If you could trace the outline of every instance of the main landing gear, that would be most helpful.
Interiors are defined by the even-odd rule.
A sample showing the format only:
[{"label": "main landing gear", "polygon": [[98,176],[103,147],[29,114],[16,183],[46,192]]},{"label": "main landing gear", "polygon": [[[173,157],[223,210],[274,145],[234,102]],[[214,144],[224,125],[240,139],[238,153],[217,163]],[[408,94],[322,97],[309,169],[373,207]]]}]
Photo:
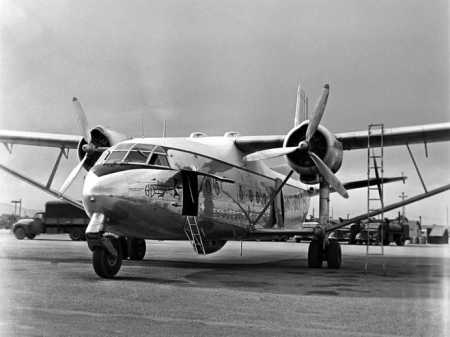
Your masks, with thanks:
[{"label": "main landing gear", "polygon": [[324,260],[328,261],[327,262],[328,268],[335,269],[339,269],[341,265],[342,261],[342,254],[340,245],[337,240],[327,240],[324,247],[324,239],[313,239],[310,244],[308,250],[308,267],[313,268],[321,268]]},{"label": "main landing gear", "polygon": [[95,237],[90,235],[88,239],[89,248],[93,251],[93,257],[92,261],[94,270],[99,277],[106,278],[113,278],[119,271],[121,267],[123,259],[137,260],[141,260],[144,258],[146,251],[146,244],[144,239],[136,238],[117,237],[110,235],[98,235]]}]

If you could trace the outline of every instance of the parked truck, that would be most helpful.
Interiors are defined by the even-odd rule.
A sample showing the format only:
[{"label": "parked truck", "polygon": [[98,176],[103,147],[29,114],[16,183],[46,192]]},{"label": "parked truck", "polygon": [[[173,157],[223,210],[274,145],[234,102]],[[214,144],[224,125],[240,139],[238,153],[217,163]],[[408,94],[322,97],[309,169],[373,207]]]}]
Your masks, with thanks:
[{"label": "parked truck", "polygon": [[403,246],[406,240],[410,240],[410,228],[407,219],[400,217],[392,220],[387,219],[379,220],[370,219],[368,223],[361,223],[360,225],[361,231],[356,235],[355,240],[357,244],[378,244],[383,243],[383,245],[388,245],[392,242],[394,242],[399,246]]},{"label": "parked truck", "polygon": [[33,218],[23,218],[12,225],[12,230],[16,238],[20,240],[25,238],[32,239],[37,235],[42,233],[53,234],[67,233],[73,241],[85,240],[85,231],[89,222],[89,218],[84,211],[68,203],[60,201],[50,201],[45,204],[45,212],[39,212],[34,215]]}]

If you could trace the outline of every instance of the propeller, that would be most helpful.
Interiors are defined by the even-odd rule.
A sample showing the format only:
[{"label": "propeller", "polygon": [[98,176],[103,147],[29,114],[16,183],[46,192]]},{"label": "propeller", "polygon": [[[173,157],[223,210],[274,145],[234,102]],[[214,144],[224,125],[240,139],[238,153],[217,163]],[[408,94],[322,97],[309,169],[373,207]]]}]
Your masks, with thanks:
[{"label": "propeller", "polygon": [[322,160],[316,154],[312,152],[308,152],[308,153],[315,164],[318,170],[321,175],[330,186],[334,187],[334,188],[339,194],[345,198],[348,198],[349,196],[345,188],[338,178],[336,176]]},{"label": "propeller", "polygon": [[87,158],[89,152],[101,150],[96,148],[94,144],[91,143],[91,138],[90,131],[87,120],[86,115],[79,101],[75,96],[72,100],[75,114],[76,114],[80,129],[83,136],[87,143],[88,144],[83,145],[83,149],[86,153],[82,160],[78,163],[65,180],[59,190],[59,194],[62,196],[69,187],[80,173]]},{"label": "propeller", "polygon": [[72,99],[74,111],[77,117],[78,121],[82,134],[82,135],[88,144],[91,142],[91,138],[90,131],[87,120],[86,115],[77,97],[73,97],[73,99]]},{"label": "propeller", "polygon": [[73,182],[80,172],[83,167],[84,163],[85,162],[87,158],[87,153],[83,158],[77,165],[70,173],[64,182],[59,190],[60,195],[63,195],[68,188]]},{"label": "propeller", "polygon": [[[246,161],[253,161],[276,158],[285,155],[287,155],[296,151],[302,151],[307,152],[320,174],[328,184],[335,188],[338,193],[345,198],[348,198],[348,194],[343,185],[326,164],[322,161],[323,160],[310,150],[310,142],[317,130],[323,117],[329,94],[329,85],[325,84],[323,88],[322,93],[317,102],[314,109],[313,115],[309,122],[305,135],[305,139],[300,142],[298,146],[288,147],[274,148],[255,152],[245,156],[243,159]],[[298,119],[297,114],[298,116],[298,103],[297,101],[296,114],[296,120]],[[299,97],[300,88],[297,92]]]}]

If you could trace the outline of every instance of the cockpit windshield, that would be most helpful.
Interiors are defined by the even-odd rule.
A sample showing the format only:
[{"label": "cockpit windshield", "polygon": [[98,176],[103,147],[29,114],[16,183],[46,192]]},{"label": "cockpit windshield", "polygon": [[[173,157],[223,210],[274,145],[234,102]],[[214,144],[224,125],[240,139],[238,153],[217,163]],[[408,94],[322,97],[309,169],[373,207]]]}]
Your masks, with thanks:
[{"label": "cockpit windshield", "polygon": [[169,163],[167,159],[167,154],[162,147],[148,144],[121,143],[116,146],[111,152],[104,157],[104,163],[120,163],[141,164],[148,165],[165,167],[169,167]]}]

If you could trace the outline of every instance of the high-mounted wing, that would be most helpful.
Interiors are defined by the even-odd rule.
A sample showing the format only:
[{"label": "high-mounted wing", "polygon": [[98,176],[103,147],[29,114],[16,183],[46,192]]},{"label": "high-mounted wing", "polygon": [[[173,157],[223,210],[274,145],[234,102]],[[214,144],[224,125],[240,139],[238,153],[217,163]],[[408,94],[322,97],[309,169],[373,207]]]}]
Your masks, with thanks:
[{"label": "high-mounted wing", "polygon": [[[450,123],[438,123],[436,124],[432,124],[385,129],[383,137],[383,146],[394,146],[419,143],[428,143],[446,141],[450,141]],[[342,143],[344,150],[367,149],[368,130],[362,131],[340,133],[336,134],[336,138]],[[371,137],[370,142],[371,146],[380,146],[380,134],[375,132]]]},{"label": "high-mounted wing", "polygon": [[0,130],[0,142],[8,146],[16,144],[37,146],[46,147],[54,147],[61,148],[76,149],[81,139],[81,137],[77,135],[73,135],[52,133],[28,132],[20,131],[4,130]]},{"label": "high-mounted wing", "polygon": [[[393,146],[409,144],[438,142],[445,141],[450,141],[450,123],[437,123],[435,124],[429,124],[414,126],[391,128],[384,128],[383,146]],[[236,146],[245,154],[254,152],[283,146],[285,135],[269,135],[267,136],[245,136],[237,137],[235,141]],[[359,131],[339,133],[334,136],[342,143],[344,150],[367,149],[368,130],[363,131]],[[370,140],[371,146],[378,146],[380,137],[375,133]]]}]

